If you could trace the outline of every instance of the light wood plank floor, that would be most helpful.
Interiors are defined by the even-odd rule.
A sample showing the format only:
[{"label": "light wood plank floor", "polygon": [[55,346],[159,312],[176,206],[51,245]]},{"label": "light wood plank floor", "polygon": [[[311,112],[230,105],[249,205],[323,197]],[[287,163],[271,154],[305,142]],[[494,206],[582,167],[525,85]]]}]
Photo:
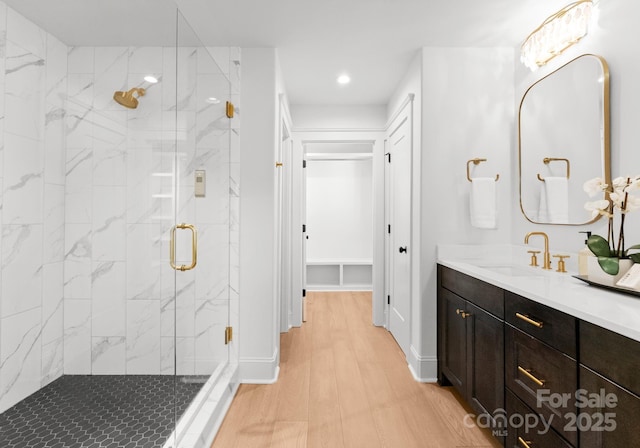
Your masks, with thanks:
[{"label": "light wood plank floor", "polygon": [[452,388],[415,382],[409,371],[403,354],[390,333],[371,324],[371,292],[318,293],[308,293],[308,320],[303,326],[281,335],[281,368],[278,383],[271,385],[241,385],[216,438],[211,448],[304,448],[366,448],[425,448],[500,447],[487,431],[466,427],[462,420],[470,410]]}]

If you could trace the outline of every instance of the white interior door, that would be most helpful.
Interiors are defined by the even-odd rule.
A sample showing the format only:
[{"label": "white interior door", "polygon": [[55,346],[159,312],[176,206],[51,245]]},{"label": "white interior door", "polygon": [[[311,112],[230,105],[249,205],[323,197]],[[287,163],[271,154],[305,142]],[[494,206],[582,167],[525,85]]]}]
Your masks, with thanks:
[{"label": "white interior door", "polygon": [[410,288],[411,256],[410,238],[411,220],[411,126],[408,114],[409,106],[395,119],[390,129],[388,140],[389,185],[390,201],[389,207],[391,232],[389,238],[390,285],[389,322],[389,329],[407,357],[410,346],[410,332],[411,292]]},{"label": "white interior door", "polygon": [[387,329],[390,329],[389,314],[389,308],[392,289],[391,284],[392,276],[391,272],[392,266],[392,255],[391,223],[392,219],[391,212],[391,170],[389,146],[388,139],[384,143],[385,152],[384,175],[384,220],[385,224],[384,255],[384,302],[386,306],[384,308],[384,324]]},{"label": "white interior door", "polygon": [[307,163],[305,155],[303,154],[302,186],[301,190],[302,200],[302,211],[301,209],[303,226],[302,239],[302,283],[303,287],[302,302],[302,319],[304,323],[307,319],[307,312],[306,308],[307,302],[306,294],[307,286],[307,268],[306,264],[307,256],[307,245],[308,235],[306,226],[307,216],[306,210],[307,180],[306,169]]},{"label": "white interior door", "polygon": [[281,198],[281,224],[282,228],[281,237],[281,270],[280,274],[281,284],[281,315],[280,332],[287,332],[293,325],[293,316],[292,273],[291,269],[292,251],[291,238],[292,220],[291,197],[291,143],[290,134],[287,127],[283,122],[282,129],[281,148],[282,166],[280,166],[282,187]]},{"label": "white interior door", "polygon": [[285,326],[288,328],[288,316],[283,316],[282,310],[287,309],[286,302],[283,297],[283,283],[282,279],[283,267],[283,252],[282,248],[283,230],[283,170],[282,145],[280,144],[276,150],[276,161],[275,182],[276,186],[275,207],[276,212],[275,215],[275,244],[276,250],[275,269],[275,296],[278,302],[279,308],[281,311],[278,315],[278,328]]}]

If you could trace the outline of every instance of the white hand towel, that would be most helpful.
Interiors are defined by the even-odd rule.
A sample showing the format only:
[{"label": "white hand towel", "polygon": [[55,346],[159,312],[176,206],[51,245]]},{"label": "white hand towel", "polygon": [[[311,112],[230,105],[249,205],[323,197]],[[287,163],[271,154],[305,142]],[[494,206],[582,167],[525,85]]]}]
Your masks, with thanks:
[{"label": "white hand towel", "polygon": [[497,199],[496,182],[495,178],[490,178],[473,178],[471,183],[470,206],[470,212],[471,224],[473,227],[487,229],[495,229],[497,226]]},{"label": "white hand towel", "polygon": [[568,215],[569,208],[568,189],[568,179],[565,177],[546,177],[543,183],[540,194],[539,218],[539,222],[543,222],[557,224],[565,224],[569,222]]}]

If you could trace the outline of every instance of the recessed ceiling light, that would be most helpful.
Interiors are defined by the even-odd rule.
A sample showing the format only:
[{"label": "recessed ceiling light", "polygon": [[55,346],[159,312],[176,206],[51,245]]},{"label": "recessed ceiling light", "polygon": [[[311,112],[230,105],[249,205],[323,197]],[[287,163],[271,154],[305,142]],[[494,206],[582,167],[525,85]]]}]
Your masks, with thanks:
[{"label": "recessed ceiling light", "polygon": [[347,74],[342,74],[337,78],[337,82],[342,85],[344,85],[350,83],[351,79]]},{"label": "recessed ceiling light", "polygon": [[154,84],[158,82],[158,80],[155,76],[149,75],[148,75],[144,77],[144,80],[150,83]]},{"label": "recessed ceiling light", "polygon": [[206,99],[206,102],[212,104],[219,104],[220,102],[220,100],[214,97],[210,97]]}]

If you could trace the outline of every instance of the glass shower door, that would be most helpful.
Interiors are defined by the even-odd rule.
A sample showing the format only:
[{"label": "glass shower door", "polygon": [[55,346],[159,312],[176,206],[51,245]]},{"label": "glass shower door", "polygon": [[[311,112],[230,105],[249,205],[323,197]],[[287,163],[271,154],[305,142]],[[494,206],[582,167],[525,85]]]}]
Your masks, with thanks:
[{"label": "glass shower door", "polygon": [[173,309],[174,323],[166,322],[173,329],[176,427],[174,446],[192,446],[188,439],[196,416],[229,359],[228,347],[230,252],[230,121],[227,103],[230,97],[230,82],[220,66],[229,66],[229,51],[216,50],[217,61],[200,41],[182,15],[178,11],[177,24],[175,87],[175,111],[171,111],[175,120],[175,141],[173,153],[169,152],[166,162],[167,172],[171,172],[171,220],[166,223],[164,233],[167,279],[174,289],[167,288],[167,306]]}]

